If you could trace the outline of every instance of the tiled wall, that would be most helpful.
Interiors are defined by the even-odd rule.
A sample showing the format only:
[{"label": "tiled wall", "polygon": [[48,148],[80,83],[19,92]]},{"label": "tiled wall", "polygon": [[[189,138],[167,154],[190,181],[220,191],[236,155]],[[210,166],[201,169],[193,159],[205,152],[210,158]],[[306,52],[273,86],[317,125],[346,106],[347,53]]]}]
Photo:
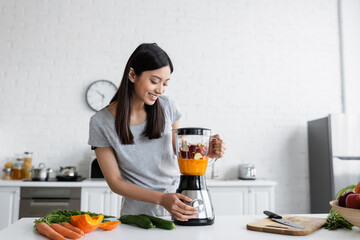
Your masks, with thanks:
[{"label": "tiled wall", "polygon": [[0,0],[0,166],[16,153],[28,150],[35,152],[34,163],[45,162],[47,166],[56,168],[67,165],[78,165],[82,174],[86,174],[90,153],[87,143],[89,117],[94,113],[87,107],[84,96],[87,86],[94,80],[109,79],[118,85],[126,62],[133,50],[142,42],[156,42],[167,51],[176,67],[166,93],[176,99],[184,114],[181,126],[201,126],[211,128],[226,140],[228,151],[219,166],[221,178],[232,179],[237,177],[237,164],[250,162],[256,164],[258,177],[277,181],[276,194],[276,210],[281,213],[301,213],[310,211],[306,121],[324,116],[331,112],[341,112],[341,102],[337,0],[304,0],[298,1],[276,0],[182,0],[178,1],[158,0],[135,0],[129,1],[89,0]]}]

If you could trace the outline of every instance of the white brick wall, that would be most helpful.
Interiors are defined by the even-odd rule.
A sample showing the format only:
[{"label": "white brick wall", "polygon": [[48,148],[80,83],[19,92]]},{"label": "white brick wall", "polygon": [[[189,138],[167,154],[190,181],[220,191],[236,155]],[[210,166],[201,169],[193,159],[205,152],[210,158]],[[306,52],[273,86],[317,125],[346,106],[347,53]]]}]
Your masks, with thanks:
[{"label": "white brick wall", "polygon": [[351,113],[360,114],[360,97],[359,93],[360,85],[360,70],[359,66],[360,58],[360,30],[359,26],[360,20],[360,0],[345,0],[341,2],[341,12],[342,30],[341,28],[342,36],[343,57],[344,71],[344,92],[345,100],[344,98],[347,113]]},{"label": "white brick wall", "polygon": [[15,154],[26,150],[35,151],[34,163],[44,162],[55,169],[67,165],[78,165],[83,175],[88,169],[88,159],[91,153],[87,145],[88,121],[93,112],[87,107],[84,97],[86,87],[96,79],[109,79],[118,85],[126,62],[132,51],[142,42],[156,42],[168,52],[175,66],[167,93],[176,99],[184,113],[182,126],[202,126],[211,128],[225,139],[228,150],[220,166],[221,178],[233,178],[237,176],[236,168],[239,163],[251,162],[256,165],[259,177],[276,180],[276,210],[281,213],[300,213],[309,212],[309,193],[306,121],[341,110],[337,2],[333,0],[304,0],[298,1],[276,0],[228,0],[224,1],[206,0],[156,1],[139,0],[129,1],[91,0],[64,1],[46,0],[0,0],[0,166]]}]

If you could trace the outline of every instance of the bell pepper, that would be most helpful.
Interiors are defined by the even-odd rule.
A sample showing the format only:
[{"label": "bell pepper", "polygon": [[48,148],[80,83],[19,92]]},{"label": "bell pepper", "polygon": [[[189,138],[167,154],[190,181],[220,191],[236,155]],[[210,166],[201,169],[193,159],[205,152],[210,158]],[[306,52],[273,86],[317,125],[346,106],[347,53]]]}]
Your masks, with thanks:
[{"label": "bell pepper", "polygon": [[99,228],[105,230],[112,230],[116,228],[120,223],[120,221],[108,221],[110,222],[101,223],[103,224],[99,225]]},{"label": "bell pepper", "polygon": [[91,217],[87,214],[82,214],[84,215],[77,215],[71,216],[71,224],[76,227],[82,230],[83,230],[84,233],[88,233],[95,230],[97,228],[98,228],[102,221],[104,217],[104,215],[99,215],[95,217]]}]

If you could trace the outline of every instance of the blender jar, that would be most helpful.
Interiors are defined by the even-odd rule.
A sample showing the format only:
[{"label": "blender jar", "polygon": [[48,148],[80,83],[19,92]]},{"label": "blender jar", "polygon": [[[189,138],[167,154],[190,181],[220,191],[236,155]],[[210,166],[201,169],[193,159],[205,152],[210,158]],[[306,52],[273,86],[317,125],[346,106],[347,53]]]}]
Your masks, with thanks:
[{"label": "blender jar", "polygon": [[176,136],[176,149],[178,161],[179,166],[181,174],[186,175],[204,175],[206,171],[208,163],[208,151],[211,133],[211,129],[201,128],[181,128],[173,130]]}]

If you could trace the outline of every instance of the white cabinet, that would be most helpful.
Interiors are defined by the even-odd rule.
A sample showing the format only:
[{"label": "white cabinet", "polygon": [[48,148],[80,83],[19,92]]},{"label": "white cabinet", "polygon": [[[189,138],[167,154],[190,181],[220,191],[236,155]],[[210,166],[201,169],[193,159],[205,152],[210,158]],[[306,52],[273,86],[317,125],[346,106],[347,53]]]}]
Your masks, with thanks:
[{"label": "white cabinet", "polygon": [[110,216],[120,217],[120,210],[122,197],[119,195],[114,193],[107,187],[83,187],[81,191],[81,211],[87,211],[99,213],[102,213],[106,215],[112,215]]},{"label": "white cabinet", "polygon": [[[87,180],[80,182],[41,182],[0,180],[0,212],[2,216],[0,219],[0,230],[8,226],[17,220],[19,216],[20,198],[20,187],[50,187],[54,188],[61,187],[81,187],[81,210],[99,213],[120,217],[120,212],[122,197],[112,192],[105,181],[97,181]],[[236,180],[232,181],[216,180],[207,180],[207,186],[208,186],[214,207],[215,215],[236,215],[261,214],[265,210],[275,211],[274,206],[274,189],[276,182],[261,180],[248,181]]]},{"label": "white cabinet", "polygon": [[274,194],[274,187],[249,187],[248,190],[248,204],[249,202],[248,209],[248,213],[246,213],[252,215],[255,214],[263,214],[263,210],[275,211]]},{"label": "white cabinet", "polygon": [[[242,215],[261,214],[265,210],[275,211],[274,206],[274,185],[242,186],[235,185],[233,186],[215,185],[208,185],[208,187],[216,215]],[[118,217],[120,216],[121,196],[114,193],[107,187],[83,187],[81,195],[81,210],[101,213]]]},{"label": "white cabinet", "polygon": [[242,215],[246,214],[248,203],[248,191],[246,187],[208,187],[210,194],[215,213],[215,215],[231,215],[238,214]]},{"label": "white cabinet", "polygon": [[1,230],[18,220],[19,214],[20,192],[20,187],[2,187],[0,193],[0,211],[1,215],[0,222],[0,230]]},{"label": "white cabinet", "polygon": [[232,186],[226,186],[219,184],[208,184],[208,187],[212,201],[214,209],[216,215],[243,215],[262,214],[264,210],[275,211],[274,194],[274,189],[275,183],[269,183],[262,185],[258,184],[255,186],[241,186],[239,183],[238,185],[234,184],[227,184]]}]

